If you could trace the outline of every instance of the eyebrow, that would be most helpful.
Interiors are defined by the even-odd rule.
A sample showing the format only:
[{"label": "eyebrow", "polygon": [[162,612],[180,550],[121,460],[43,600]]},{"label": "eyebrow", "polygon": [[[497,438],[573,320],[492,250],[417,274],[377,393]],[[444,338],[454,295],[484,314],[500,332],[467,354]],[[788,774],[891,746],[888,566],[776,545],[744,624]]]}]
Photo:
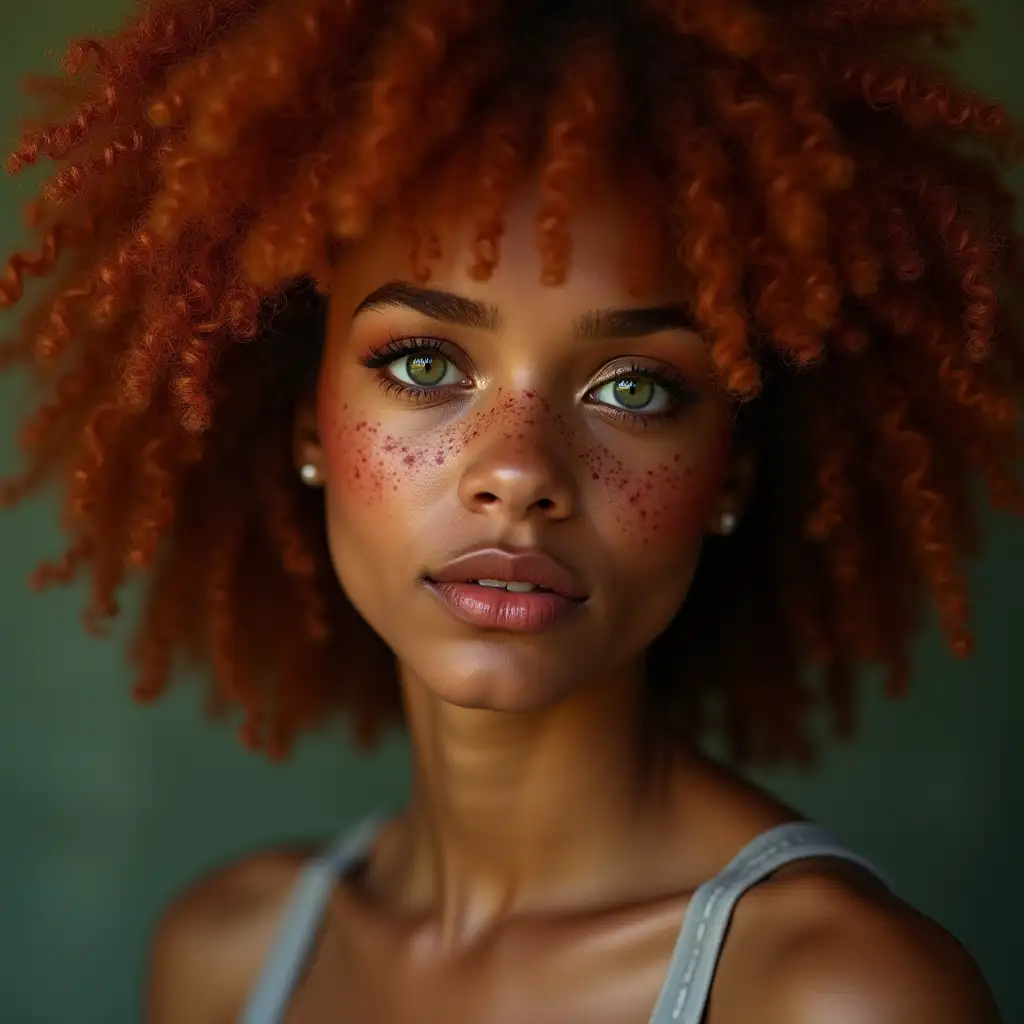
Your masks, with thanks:
[{"label": "eyebrow", "polygon": [[[497,334],[504,328],[504,318],[497,306],[441,290],[423,288],[406,282],[393,281],[377,289],[358,304],[352,317],[367,311],[400,308],[414,311],[433,320]],[[574,337],[579,340],[640,337],[668,330],[696,330],[693,317],[683,304],[667,304],[653,307],[593,310],[579,316],[574,325]]]},{"label": "eyebrow", "polygon": [[577,339],[618,338],[640,337],[668,330],[696,330],[693,317],[682,304],[668,304],[654,307],[596,310],[586,313],[577,319],[574,333]]},{"label": "eyebrow", "polygon": [[444,291],[422,288],[406,282],[394,281],[380,287],[360,302],[354,311],[353,318],[365,311],[400,308],[408,309],[434,320],[499,334],[504,324],[500,311],[496,306]]}]

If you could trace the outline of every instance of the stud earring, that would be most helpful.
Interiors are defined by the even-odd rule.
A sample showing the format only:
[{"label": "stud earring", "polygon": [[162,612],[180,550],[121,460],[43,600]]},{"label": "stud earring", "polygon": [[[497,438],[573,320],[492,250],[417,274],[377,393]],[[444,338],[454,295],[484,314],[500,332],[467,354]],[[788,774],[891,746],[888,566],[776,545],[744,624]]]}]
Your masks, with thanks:
[{"label": "stud earring", "polygon": [[724,511],[721,515],[719,521],[719,531],[722,536],[731,536],[735,531],[738,524],[738,519],[735,513],[731,511]]},{"label": "stud earring", "polygon": [[307,486],[313,488],[320,486],[322,482],[320,471],[318,467],[313,463],[307,462],[302,465],[299,472],[300,477],[303,483]]}]

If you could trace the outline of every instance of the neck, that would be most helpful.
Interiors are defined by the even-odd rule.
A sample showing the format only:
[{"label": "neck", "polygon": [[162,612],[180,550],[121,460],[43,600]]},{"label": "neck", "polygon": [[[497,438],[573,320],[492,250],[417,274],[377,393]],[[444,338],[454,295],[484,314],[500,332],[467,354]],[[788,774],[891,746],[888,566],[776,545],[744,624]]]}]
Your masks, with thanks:
[{"label": "neck", "polygon": [[482,931],[509,913],[585,904],[604,897],[629,875],[631,843],[664,814],[668,796],[642,727],[640,668],[582,689],[577,694],[542,712],[514,714],[459,708],[440,700],[414,678],[402,679],[414,755],[414,779],[409,811],[396,830],[391,854],[382,856],[388,889],[407,908],[428,914],[451,942]]}]

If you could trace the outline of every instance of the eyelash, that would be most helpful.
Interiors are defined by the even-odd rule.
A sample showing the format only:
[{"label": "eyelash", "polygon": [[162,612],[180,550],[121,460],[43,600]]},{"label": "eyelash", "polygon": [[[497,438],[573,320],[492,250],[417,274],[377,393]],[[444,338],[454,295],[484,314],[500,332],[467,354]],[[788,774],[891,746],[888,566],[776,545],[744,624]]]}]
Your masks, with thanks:
[{"label": "eyelash", "polygon": [[426,352],[443,354],[445,345],[443,341],[432,337],[425,336],[421,337],[396,338],[392,336],[387,343],[372,350],[362,359],[362,364],[369,369],[379,369],[387,366],[401,357]]},{"label": "eyelash", "polygon": [[[445,387],[415,387],[396,380],[381,371],[400,358],[426,353],[438,354],[450,362],[456,363],[446,352],[446,343],[439,338],[424,337],[392,338],[386,343],[370,351],[361,361],[366,368],[377,371],[375,375],[378,383],[386,394],[397,393],[414,402],[429,400]],[[613,407],[605,403],[597,403],[606,413],[632,425],[648,426],[653,422],[667,422],[677,417],[684,408],[693,403],[695,396],[681,375],[667,370],[655,370],[649,367],[634,364],[616,368],[615,372],[602,378],[589,390],[593,391],[608,383],[624,378],[636,377],[650,380],[665,390],[671,401],[670,407],[662,412],[644,413]]]}]

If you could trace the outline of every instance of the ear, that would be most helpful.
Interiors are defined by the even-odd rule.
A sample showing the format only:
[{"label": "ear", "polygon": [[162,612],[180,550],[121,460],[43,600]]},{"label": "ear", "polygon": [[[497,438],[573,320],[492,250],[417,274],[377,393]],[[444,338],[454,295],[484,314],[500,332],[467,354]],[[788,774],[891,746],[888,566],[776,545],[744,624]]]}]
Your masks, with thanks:
[{"label": "ear", "polygon": [[741,450],[735,453],[731,461],[717,499],[713,507],[707,527],[709,533],[721,536],[731,535],[737,528],[747,510],[756,479],[756,462],[752,452]]},{"label": "ear", "polygon": [[323,448],[318,429],[315,397],[311,396],[299,402],[296,411],[293,426],[293,458],[296,471],[303,483],[312,488],[322,487],[324,482],[324,471]]}]

